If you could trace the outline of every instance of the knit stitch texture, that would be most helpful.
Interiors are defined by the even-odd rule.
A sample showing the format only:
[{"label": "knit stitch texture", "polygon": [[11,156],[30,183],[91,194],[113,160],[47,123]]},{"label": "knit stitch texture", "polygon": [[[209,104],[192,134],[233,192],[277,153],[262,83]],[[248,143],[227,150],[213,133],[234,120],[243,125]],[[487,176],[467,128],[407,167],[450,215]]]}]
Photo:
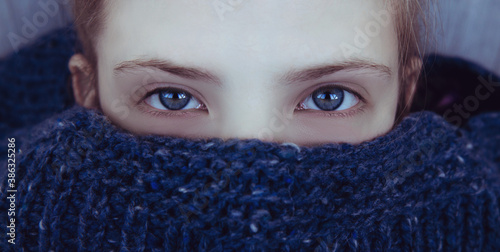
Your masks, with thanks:
[{"label": "knit stitch texture", "polygon": [[[6,237],[0,239],[0,247],[28,251],[254,251],[495,251],[500,250],[499,180],[498,176],[499,158],[500,113],[486,114],[470,121],[468,131],[456,128],[431,112],[414,113],[388,134],[360,145],[332,144],[310,147],[264,142],[257,140],[220,139],[190,140],[182,138],[151,136],[134,136],[115,127],[99,112],[76,106],[28,131],[21,131],[14,135],[20,149],[17,158],[17,174],[16,245],[9,244]],[[2,178],[0,192],[3,200],[7,198],[7,180]],[[8,201],[1,200],[0,213],[7,213]],[[0,220],[3,227],[8,225],[5,215]]]},{"label": "knit stitch texture", "polygon": [[[500,161],[500,114],[490,113],[474,117],[461,129],[455,128],[438,115],[428,112],[414,113],[388,134],[360,145],[331,144],[310,148],[251,140],[194,140],[156,136],[138,137],[116,128],[99,112],[74,106],[68,82],[67,61],[74,52],[76,38],[72,26],[54,32],[0,62],[0,151],[0,198],[0,225],[7,234],[9,199],[7,173],[7,137],[16,139],[15,245],[8,243],[9,235],[0,239],[0,251],[371,251],[500,251],[499,187]],[[461,71],[452,70],[451,74],[459,80]],[[48,116],[63,112],[45,121]],[[490,103],[496,103],[493,94]]]}]

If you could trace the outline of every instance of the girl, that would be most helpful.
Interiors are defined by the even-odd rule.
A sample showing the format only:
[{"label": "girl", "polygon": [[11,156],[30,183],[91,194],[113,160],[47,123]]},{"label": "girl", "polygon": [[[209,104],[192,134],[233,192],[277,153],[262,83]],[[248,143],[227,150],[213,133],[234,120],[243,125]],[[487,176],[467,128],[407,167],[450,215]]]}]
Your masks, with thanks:
[{"label": "girl", "polygon": [[34,251],[393,251],[496,251],[500,250],[499,171],[500,114],[492,113],[471,119],[465,129],[458,129],[432,112],[413,113],[404,118],[413,95],[420,67],[418,16],[421,6],[416,0],[296,0],[287,1],[195,0],[174,1],[157,0],[75,0],[76,26],[85,51],[72,57],[69,63],[77,105],[31,130],[21,131],[9,137],[9,154],[8,169],[0,186],[0,212],[9,216],[0,219],[8,237],[0,240],[0,248]]},{"label": "girl", "polygon": [[414,0],[400,1],[365,0],[349,1],[327,1],[323,0],[282,2],[278,1],[145,1],[76,1],[75,9],[76,23],[84,48],[84,54],[77,54],[70,61],[75,99],[80,105],[101,110],[118,126],[138,134],[170,135],[191,138],[254,138],[307,145],[336,142],[359,143],[387,133],[406,113],[411,101],[420,70],[421,62],[418,48],[420,3]]}]

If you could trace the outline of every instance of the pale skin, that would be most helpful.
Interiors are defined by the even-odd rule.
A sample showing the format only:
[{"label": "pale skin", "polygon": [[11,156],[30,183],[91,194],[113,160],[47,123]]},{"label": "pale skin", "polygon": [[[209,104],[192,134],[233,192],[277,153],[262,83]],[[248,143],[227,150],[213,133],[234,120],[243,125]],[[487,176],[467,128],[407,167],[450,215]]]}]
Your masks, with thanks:
[{"label": "pale skin", "polygon": [[[374,18],[368,13],[388,10],[384,0],[295,0],[286,2],[262,0],[242,1],[230,11],[221,12],[211,1],[197,0],[175,1],[153,0],[148,1],[112,0],[107,9],[108,17],[96,48],[98,58],[96,83],[91,81],[92,69],[83,55],[79,54],[72,57],[69,66],[72,73],[74,93],[77,103],[85,107],[100,109],[116,125],[134,133],[176,136],[190,138],[236,138],[245,139],[258,138],[265,141],[288,142],[309,146],[330,143],[361,143],[385,134],[392,129],[395,121],[399,90],[397,37],[392,19],[380,26],[380,30],[358,51],[346,54],[345,45],[355,46],[356,28],[363,30]],[[328,110],[318,105],[310,94],[322,87],[329,87],[322,94],[330,95],[334,87],[342,101]],[[167,90],[168,86],[192,95],[185,107],[174,110],[166,108],[172,100],[159,99],[163,96],[180,94]],[[418,72],[421,64],[414,64],[413,68],[404,71]],[[302,72],[301,78],[292,78],[296,72]],[[410,87],[408,96],[412,96],[414,89]],[[329,106],[336,102],[329,99]]]}]

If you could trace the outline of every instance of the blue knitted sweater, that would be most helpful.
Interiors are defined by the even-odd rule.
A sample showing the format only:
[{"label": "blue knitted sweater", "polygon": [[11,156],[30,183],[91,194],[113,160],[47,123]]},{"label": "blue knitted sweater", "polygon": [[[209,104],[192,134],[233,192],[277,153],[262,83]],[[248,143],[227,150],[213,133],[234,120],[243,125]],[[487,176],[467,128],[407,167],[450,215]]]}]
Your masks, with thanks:
[{"label": "blue knitted sweater", "polygon": [[432,112],[413,113],[386,135],[358,145],[332,144],[310,147],[264,142],[258,140],[218,139],[190,140],[182,138],[153,136],[135,136],[116,127],[100,112],[73,106],[37,125],[3,134],[9,137],[0,139],[2,153],[7,153],[8,139],[15,139],[15,181],[10,181],[6,155],[0,159],[3,174],[0,183],[0,226],[4,227],[0,245],[1,250],[32,251],[316,251],[500,251],[500,113],[488,113],[472,118],[464,128],[457,128]]},{"label": "blue knitted sweater", "polygon": [[[433,113],[425,112],[413,114],[387,135],[359,145],[335,144],[306,148],[287,144],[268,143],[257,140],[189,140],[181,138],[149,136],[138,137],[116,128],[99,112],[76,107],[46,121],[32,130],[12,134],[18,147],[16,162],[15,246],[26,251],[118,250],[141,251],[161,250],[176,251],[263,251],[278,250],[289,251],[332,250],[365,251],[458,251],[496,251],[500,250],[499,173],[500,113],[482,115],[469,122],[469,131],[458,130]],[[8,182],[4,177],[1,182],[0,226],[6,227],[9,202]],[[0,240],[1,247],[9,247],[8,236]]]}]

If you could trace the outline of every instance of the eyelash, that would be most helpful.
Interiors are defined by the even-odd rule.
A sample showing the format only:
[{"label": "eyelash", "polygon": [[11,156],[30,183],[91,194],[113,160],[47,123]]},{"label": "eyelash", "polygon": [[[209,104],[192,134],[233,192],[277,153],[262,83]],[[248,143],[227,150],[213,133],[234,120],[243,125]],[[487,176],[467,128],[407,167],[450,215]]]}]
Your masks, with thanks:
[{"label": "eyelash", "polygon": [[[156,117],[188,117],[194,114],[188,110],[160,110],[153,108],[153,110],[151,109],[151,105],[147,104],[146,100],[153,95],[158,94],[158,96],[161,92],[172,88],[178,90],[186,92],[191,94],[191,99],[200,100],[193,96],[190,92],[182,88],[175,87],[171,87],[165,86],[167,87],[162,87],[156,88],[146,93],[143,98],[139,100],[138,104],[138,108],[141,112],[149,114]],[[207,109],[204,104],[200,102],[201,106],[194,110],[203,111]]]},{"label": "eyelash", "polygon": [[[320,116],[329,117],[335,117],[346,118],[351,117],[355,115],[364,111],[365,106],[357,106],[361,103],[366,104],[366,99],[357,92],[343,85],[333,84],[328,84],[322,86],[316,87],[306,98],[302,99],[300,103],[295,107],[295,111],[315,111],[313,112],[309,112]],[[310,109],[296,109],[301,105],[303,105],[304,101],[308,98],[317,90],[321,89],[326,87],[331,88],[337,88],[350,93],[356,97],[360,101],[352,107],[359,107],[355,109],[345,109],[351,111],[329,111]],[[206,106],[202,103],[195,97],[189,92],[184,89],[175,87],[161,87],[148,92],[138,103],[138,108],[143,112],[151,115],[157,117],[182,117],[189,116],[190,112],[187,112],[194,109],[184,110],[167,110],[161,111],[156,109],[152,110],[150,109],[151,105],[147,104],[145,100],[153,95],[157,94],[170,88],[174,88],[191,94],[191,99],[194,99],[200,103],[201,107],[193,110],[207,111]]]}]

